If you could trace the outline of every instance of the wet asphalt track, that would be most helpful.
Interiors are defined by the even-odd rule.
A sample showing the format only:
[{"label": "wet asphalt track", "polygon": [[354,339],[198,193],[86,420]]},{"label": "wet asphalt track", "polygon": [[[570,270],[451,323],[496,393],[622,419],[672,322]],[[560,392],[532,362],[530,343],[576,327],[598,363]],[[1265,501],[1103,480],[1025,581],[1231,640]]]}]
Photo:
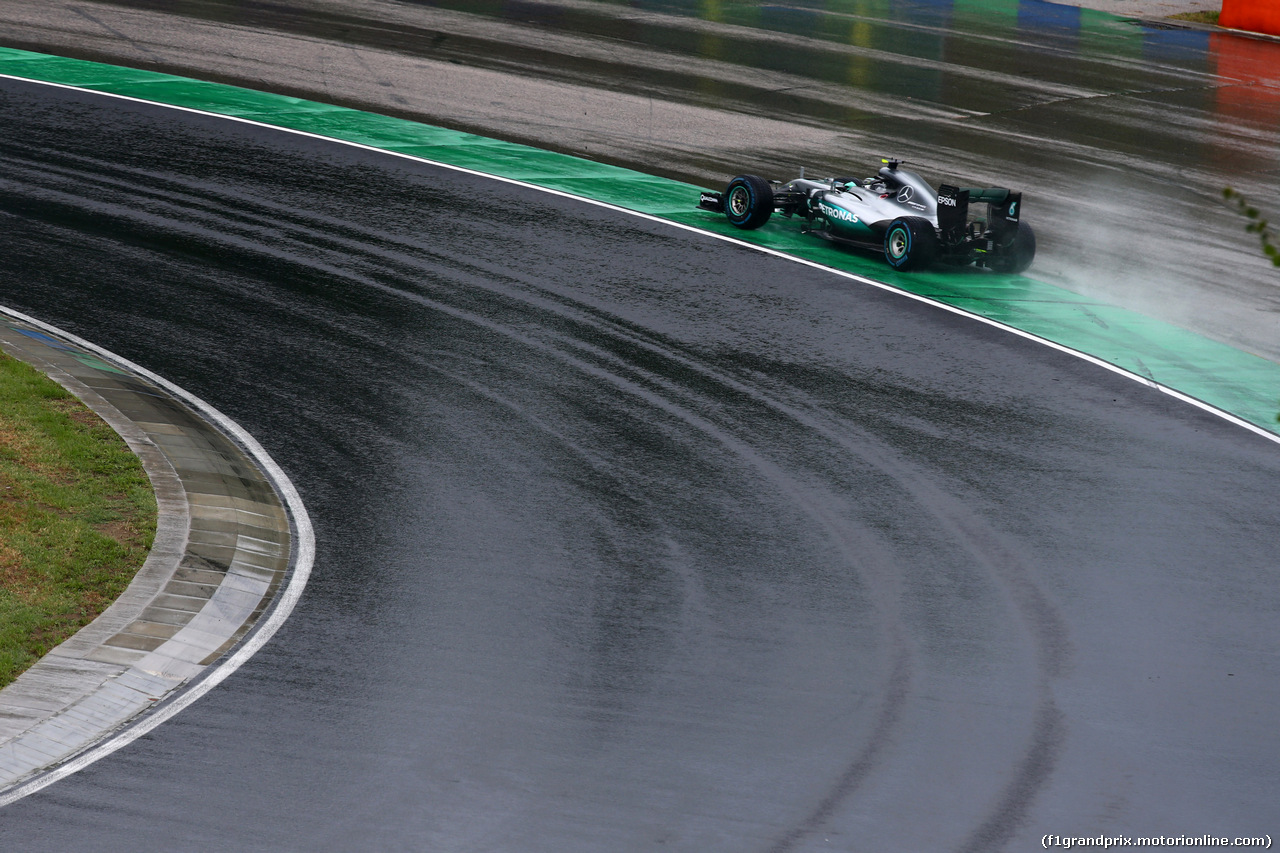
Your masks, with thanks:
[{"label": "wet asphalt track", "polygon": [[803,268],[575,203],[263,131],[5,82],[0,147],[0,300],[98,342],[204,397],[256,435],[296,482],[317,526],[319,557],[306,597],[276,640],[215,692],[146,738],[0,813],[0,846],[25,850],[588,850],[1032,849],[1043,834],[1261,834],[1276,829],[1276,545],[1280,460],[1276,445],[1093,367],[985,327]]}]

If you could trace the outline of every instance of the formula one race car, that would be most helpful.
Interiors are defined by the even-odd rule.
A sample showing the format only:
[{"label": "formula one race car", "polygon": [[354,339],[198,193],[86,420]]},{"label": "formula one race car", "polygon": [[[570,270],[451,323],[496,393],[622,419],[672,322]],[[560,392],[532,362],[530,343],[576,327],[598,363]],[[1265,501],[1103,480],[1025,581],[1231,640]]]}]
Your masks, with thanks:
[{"label": "formula one race car", "polygon": [[[859,181],[853,178],[805,179],[804,174],[784,185],[752,175],[735,176],[723,193],[703,191],[698,207],[725,214],[731,224],[744,229],[760,228],[775,211],[787,217],[804,217],[805,232],[842,244],[884,253],[885,259],[895,270],[922,270],[937,261],[957,267],[970,264],[1006,273],[1019,273],[1031,266],[1037,245],[1032,227],[1020,221],[1021,194],[1002,188],[964,189],[944,184],[936,191],[916,173],[900,168],[902,161],[886,159],[877,176]],[[985,204],[985,209],[972,210],[974,204]]]}]

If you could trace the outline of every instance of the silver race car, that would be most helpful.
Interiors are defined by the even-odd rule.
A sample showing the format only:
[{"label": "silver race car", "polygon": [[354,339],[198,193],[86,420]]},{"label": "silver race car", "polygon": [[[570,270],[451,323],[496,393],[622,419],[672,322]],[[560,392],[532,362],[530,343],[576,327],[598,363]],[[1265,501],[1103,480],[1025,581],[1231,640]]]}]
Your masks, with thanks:
[{"label": "silver race car", "polygon": [[1019,273],[1031,266],[1036,248],[1035,234],[1028,224],[1020,221],[1022,194],[1002,188],[960,188],[944,184],[936,191],[918,175],[901,167],[902,161],[887,159],[876,176],[859,180],[849,177],[814,180],[802,176],[785,184],[751,175],[736,176],[722,193],[703,191],[698,207],[724,214],[735,227],[752,230],[765,224],[775,212],[789,218],[803,217],[805,233],[864,250],[882,251],[887,262],[897,270],[919,270],[937,263],[959,266],[970,264],[1005,273]]}]

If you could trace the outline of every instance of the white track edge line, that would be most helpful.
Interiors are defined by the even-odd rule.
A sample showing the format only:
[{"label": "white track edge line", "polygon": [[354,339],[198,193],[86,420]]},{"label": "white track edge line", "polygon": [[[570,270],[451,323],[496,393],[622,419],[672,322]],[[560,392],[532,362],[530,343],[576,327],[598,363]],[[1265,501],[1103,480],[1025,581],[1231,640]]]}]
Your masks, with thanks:
[{"label": "white track edge line", "polygon": [[519,180],[367,144],[277,125],[257,120],[83,87],[0,73],[0,78],[49,86],[226,120],[379,153],[529,189],[585,203],[727,242],[827,272],[969,318],[1076,357],[1166,394],[1279,444],[1280,435],[1250,422],[1239,416],[1159,382],[1090,354],[945,302],[910,292],[886,283],[745,241],[614,204]]},{"label": "white track edge line", "polygon": [[189,687],[180,687],[176,696],[107,739],[89,747],[68,761],[0,795],[0,808],[77,772],[92,763],[131,743],[188,707],[232,674],[266,644],[290,616],[306,585],[315,559],[314,529],[298,492],[286,474],[254,438],[235,422],[206,402],[156,374],[95,344],[21,312],[0,306],[0,312],[70,341],[111,363],[142,376],[188,404],[236,440],[265,472],[284,500],[296,530],[295,540],[292,544],[292,567],[288,582],[272,603],[267,618],[260,622],[231,654],[196,677],[196,682]]}]

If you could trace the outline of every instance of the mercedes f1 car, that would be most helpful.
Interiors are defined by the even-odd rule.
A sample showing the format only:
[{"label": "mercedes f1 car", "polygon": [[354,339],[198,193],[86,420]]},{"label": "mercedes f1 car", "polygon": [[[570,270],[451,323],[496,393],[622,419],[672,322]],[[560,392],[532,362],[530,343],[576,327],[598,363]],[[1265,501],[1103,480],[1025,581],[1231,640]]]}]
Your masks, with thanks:
[{"label": "mercedes f1 car", "polygon": [[965,189],[944,184],[936,191],[918,175],[901,167],[903,161],[887,159],[877,175],[860,181],[853,178],[806,179],[803,175],[785,184],[751,175],[736,176],[722,193],[703,191],[698,207],[724,214],[732,224],[743,229],[759,229],[776,212],[788,218],[802,217],[805,232],[840,244],[880,252],[895,270],[922,270],[938,262],[956,266],[973,265],[1007,273],[1019,273],[1028,268],[1034,259],[1036,244],[1033,229],[1021,219],[1021,193],[1002,188]]}]

